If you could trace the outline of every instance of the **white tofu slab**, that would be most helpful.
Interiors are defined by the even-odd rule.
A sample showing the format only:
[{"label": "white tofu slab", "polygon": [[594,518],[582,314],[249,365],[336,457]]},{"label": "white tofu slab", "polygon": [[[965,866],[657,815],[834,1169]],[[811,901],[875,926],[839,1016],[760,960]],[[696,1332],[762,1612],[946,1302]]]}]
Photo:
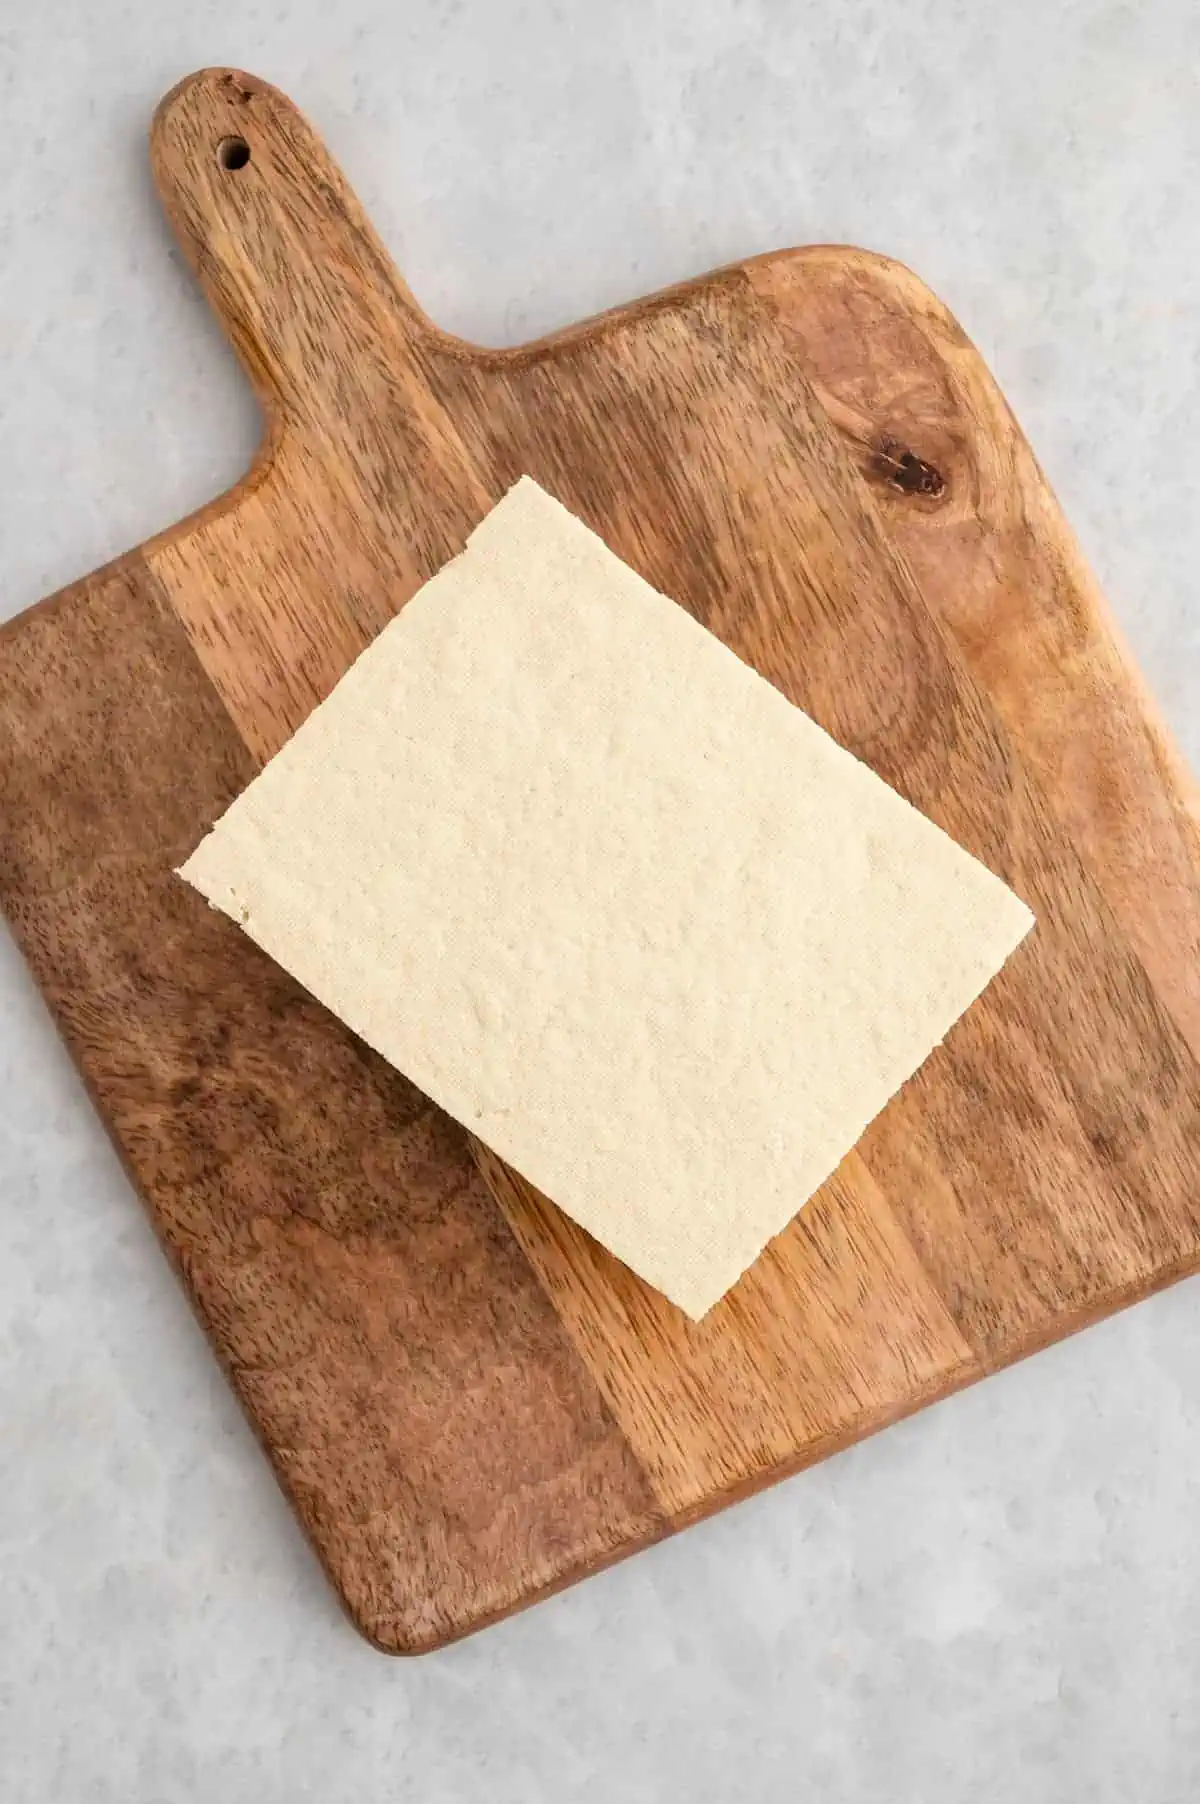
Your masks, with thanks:
[{"label": "white tofu slab", "polygon": [[1033,923],[1029,910],[1001,883],[526,477],[479,525],[466,548],[407,604],[190,857],[181,874],[379,1052],[643,1277],[696,1318],[709,1309],[829,1175],[869,1123],[986,985]]}]

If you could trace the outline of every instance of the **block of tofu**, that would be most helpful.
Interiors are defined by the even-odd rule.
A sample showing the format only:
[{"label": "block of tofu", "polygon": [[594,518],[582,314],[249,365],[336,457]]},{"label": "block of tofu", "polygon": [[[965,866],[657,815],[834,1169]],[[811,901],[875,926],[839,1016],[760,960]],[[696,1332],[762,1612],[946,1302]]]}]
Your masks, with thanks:
[{"label": "block of tofu", "polygon": [[481,521],[464,551],[416,594],[206,837],[180,873],[374,1048],[620,1258],[694,1318],[706,1313],[804,1203],[1000,968],[1033,923],[1015,894],[526,477]]}]

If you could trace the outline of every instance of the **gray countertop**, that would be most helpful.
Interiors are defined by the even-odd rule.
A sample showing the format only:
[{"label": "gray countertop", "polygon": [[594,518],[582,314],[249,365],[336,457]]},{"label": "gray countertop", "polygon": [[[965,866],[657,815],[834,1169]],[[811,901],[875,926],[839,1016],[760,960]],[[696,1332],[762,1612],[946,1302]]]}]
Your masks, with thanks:
[{"label": "gray countertop", "polygon": [[[1200,1792],[1200,1286],[1188,1283],[500,1627],[418,1663],[383,1660],[345,1625],[192,1321],[9,939],[0,939],[0,1793],[14,1804],[291,1804],[393,1799],[430,1804],[726,1804],[876,1804],[1189,1804]],[[41,2],[0,16],[0,617],[176,520],[240,474],[257,434],[251,399],[165,232],[146,170],[143,134],[156,98],[193,66],[234,62],[284,86],[324,132],[424,305],[447,328],[489,342],[512,342],[738,256],[793,243],[848,239],[900,256],[949,302],[1002,379],[1192,765],[1200,764],[1200,513],[1193,439],[1200,410],[1200,12],[1184,0],[994,7],[713,0],[576,4],[510,0],[244,0]]]}]

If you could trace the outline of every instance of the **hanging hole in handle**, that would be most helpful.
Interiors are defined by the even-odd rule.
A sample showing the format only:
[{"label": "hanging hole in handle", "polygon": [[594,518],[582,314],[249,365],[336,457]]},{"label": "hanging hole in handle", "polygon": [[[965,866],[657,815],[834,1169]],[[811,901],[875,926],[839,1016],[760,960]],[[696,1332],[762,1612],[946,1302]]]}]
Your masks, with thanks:
[{"label": "hanging hole in handle", "polygon": [[217,159],[223,170],[236,171],[243,169],[251,159],[251,150],[246,140],[239,136],[230,136],[221,140],[217,147]]}]

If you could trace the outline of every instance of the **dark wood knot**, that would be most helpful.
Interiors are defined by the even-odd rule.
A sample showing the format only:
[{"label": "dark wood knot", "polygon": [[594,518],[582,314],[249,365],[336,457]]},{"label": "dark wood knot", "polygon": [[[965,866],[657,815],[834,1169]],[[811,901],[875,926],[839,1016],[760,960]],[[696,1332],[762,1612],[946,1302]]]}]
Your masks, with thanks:
[{"label": "dark wood knot", "polygon": [[874,473],[891,487],[904,494],[936,499],[944,495],[947,486],[945,478],[939,470],[896,441],[885,438],[877,447],[874,463]]}]

